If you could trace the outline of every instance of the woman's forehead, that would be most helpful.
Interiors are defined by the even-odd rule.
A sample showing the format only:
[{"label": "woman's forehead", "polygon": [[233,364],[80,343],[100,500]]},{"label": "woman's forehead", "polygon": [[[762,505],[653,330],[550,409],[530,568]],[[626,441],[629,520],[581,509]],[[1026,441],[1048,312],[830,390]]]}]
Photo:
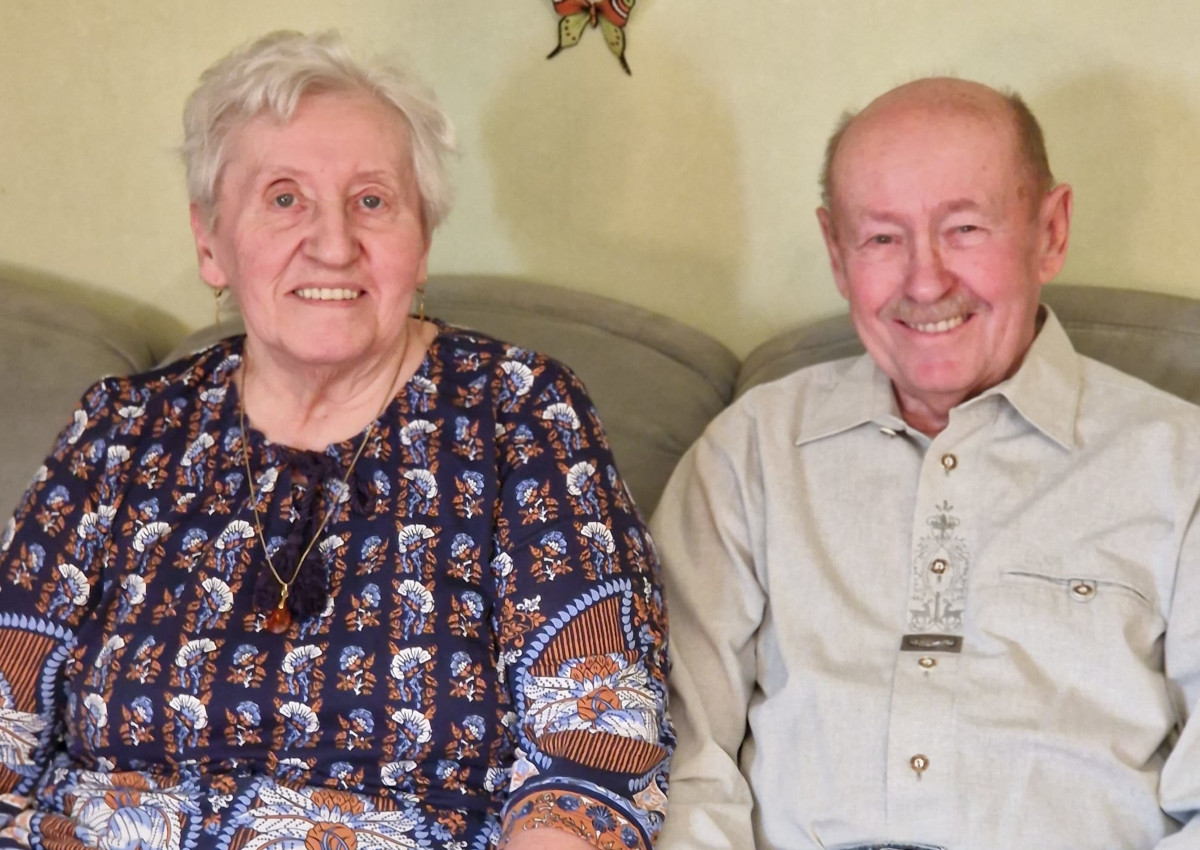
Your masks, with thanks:
[{"label": "woman's forehead", "polygon": [[407,124],[398,110],[372,96],[359,93],[321,93],[303,96],[291,116],[283,119],[266,110],[250,118],[230,133],[226,158],[226,170],[260,170],[264,168],[278,168],[317,173],[351,170],[390,172],[399,177],[411,174],[411,146]]}]

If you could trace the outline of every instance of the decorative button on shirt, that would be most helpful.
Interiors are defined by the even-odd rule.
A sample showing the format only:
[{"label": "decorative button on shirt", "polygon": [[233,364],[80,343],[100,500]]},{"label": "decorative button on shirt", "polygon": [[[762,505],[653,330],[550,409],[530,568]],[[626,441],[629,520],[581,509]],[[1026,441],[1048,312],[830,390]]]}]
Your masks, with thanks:
[{"label": "decorative button on shirt", "polygon": [[1072,583],[1071,590],[1072,595],[1079,601],[1088,601],[1096,594],[1096,587],[1094,583],[1083,581],[1077,581]]}]

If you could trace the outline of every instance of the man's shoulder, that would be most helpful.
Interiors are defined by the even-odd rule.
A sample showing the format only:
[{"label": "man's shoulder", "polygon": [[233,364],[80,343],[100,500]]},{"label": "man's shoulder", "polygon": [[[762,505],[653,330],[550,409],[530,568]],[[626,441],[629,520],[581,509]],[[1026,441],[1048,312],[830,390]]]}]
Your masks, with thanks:
[{"label": "man's shoulder", "polygon": [[863,355],[811,365],[770,381],[755,385],[741,393],[709,426],[709,433],[718,434],[731,432],[743,433],[748,429],[760,430],[781,427],[796,428],[806,412],[815,406],[826,403],[852,370],[863,367]]},{"label": "man's shoulder", "polygon": [[1154,421],[1166,418],[1192,423],[1200,427],[1200,406],[1188,400],[1159,388],[1148,382],[1088,356],[1080,355],[1082,367],[1081,401],[1087,414],[1098,416],[1121,414],[1134,420]]},{"label": "man's shoulder", "polygon": [[1182,474],[1185,479],[1200,475],[1200,406],[1097,360],[1082,356],[1080,391],[1075,421],[1075,434],[1080,446],[1089,446],[1098,451],[1107,451],[1116,447],[1141,446],[1142,456],[1138,464],[1143,474],[1152,465],[1151,458],[1160,459],[1173,477]]}]

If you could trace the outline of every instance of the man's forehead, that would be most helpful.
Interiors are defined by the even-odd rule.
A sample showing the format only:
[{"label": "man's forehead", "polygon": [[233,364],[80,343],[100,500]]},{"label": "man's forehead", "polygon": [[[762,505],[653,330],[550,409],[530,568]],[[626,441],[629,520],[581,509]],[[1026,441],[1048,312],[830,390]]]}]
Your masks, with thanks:
[{"label": "man's forehead", "polygon": [[1015,120],[1011,103],[1004,95],[982,84],[957,79],[931,78],[903,85],[882,94],[849,121],[839,139],[833,166],[844,164],[849,151],[870,145],[881,146],[904,141],[905,135],[925,136],[924,144],[936,152],[939,142],[952,142],[933,131],[935,125],[942,133],[974,126],[991,133],[999,132],[1015,141]]},{"label": "man's forehead", "polygon": [[854,188],[854,195],[900,173],[925,171],[941,162],[976,162],[981,169],[999,169],[1003,174],[1017,175],[1011,165],[1020,155],[1015,123],[1005,111],[948,105],[944,102],[910,101],[885,104],[886,108],[866,110],[854,119],[840,142],[831,167],[835,195]]},{"label": "man's forehead", "polygon": [[838,159],[846,159],[843,155],[865,148],[878,150],[898,147],[914,137],[921,140],[921,153],[933,157],[944,148],[997,140],[1015,144],[1015,130],[1010,111],[1005,109],[976,108],[978,104],[917,101],[902,101],[885,104],[879,109],[868,109],[854,119],[847,129],[838,153]]}]

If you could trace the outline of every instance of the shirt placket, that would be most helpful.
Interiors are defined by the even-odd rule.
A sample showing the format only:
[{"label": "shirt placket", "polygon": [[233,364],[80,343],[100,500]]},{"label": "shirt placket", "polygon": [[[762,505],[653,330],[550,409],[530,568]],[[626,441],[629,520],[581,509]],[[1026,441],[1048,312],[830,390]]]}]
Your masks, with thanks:
[{"label": "shirt placket", "polygon": [[971,552],[966,501],[980,480],[968,437],[951,426],[928,445],[922,462],[912,528],[908,590],[897,639],[889,730],[886,786],[888,827],[893,837],[918,836],[926,843],[951,844],[957,781],[955,702],[958,686]]}]

